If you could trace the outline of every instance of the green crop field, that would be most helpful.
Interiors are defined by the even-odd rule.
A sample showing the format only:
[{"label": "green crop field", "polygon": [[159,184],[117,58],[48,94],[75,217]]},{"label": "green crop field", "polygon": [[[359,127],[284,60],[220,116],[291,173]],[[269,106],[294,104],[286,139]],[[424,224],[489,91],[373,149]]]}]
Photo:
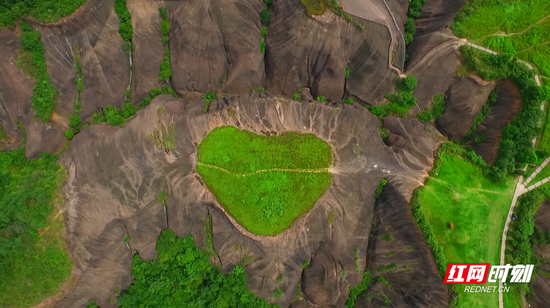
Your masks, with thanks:
[{"label": "green crop field", "polygon": [[229,214],[248,231],[262,235],[274,235],[290,227],[297,218],[311,209],[332,183],[329,169],[332,159],[332,152],[329,145],[312,134],[287,133],[281,136],[266,137],[232,127],[221,127],[213,130],[200,144],[197,168],[206,185]]},{"label": "green crop field", "polygon": [[[424,187],[420,189],[417,196],[425,214],[428,218],[438,241],[449,263],[484,263],[499,264],[502,231],[515,189],[515,182],[510,177],[504,185],[498,185],[485,178],[480,168],[471,164],[460,157],[443,151],[439,159],[440,169],[436,175],[428,179]],[[498,307],[498,293],[468,293],[460,292],[459,301],[459,307]],[[464,286],[460,285],[458,290],[463,290]],[[453,222],[453,230],[449,227]]]},{"label": "green crop field", "polygon": [[541,75],[550,76],[550,29],[550,1],[543,0],[470,0],[456,17],[452,27],[455,34],[460,37],[466,38],[475,43],[497,51],[511,53],[524,60],[533,63]]}]

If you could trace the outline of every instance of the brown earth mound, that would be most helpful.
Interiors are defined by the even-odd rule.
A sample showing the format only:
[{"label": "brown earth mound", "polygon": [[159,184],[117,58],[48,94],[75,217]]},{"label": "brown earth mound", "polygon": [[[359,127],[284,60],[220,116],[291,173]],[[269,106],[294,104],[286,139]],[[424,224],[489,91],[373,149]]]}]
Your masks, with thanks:
[{"label": "brown earth mound", "polygon": [[446,99],[445,104],[445,111],[435,123],[438,130],[448,137],[453,140],[462,140],[471,128],[478,113],[486,102],[488,97],[496,84],[495,82],[487,82],[475,77],[454,77],[451,84],[445,94]]},{"label": "brown earth mound", "polygon": [[512,80],[507,79],[499,81],[497,86],[498,90],[498,97],[496,102],[489,107],[489,113],[485,120],[480,124],[473,136],[482,136],[482,141],[477,143],[472,139],[466,144],[471,146],[487,163],[492,164],[494,163],[498,154],[499,146],[503,131],[514,118],[521,108],[521,99],[519,91]]},{"label": "brown earth mound", "polygon": [[[31,100],[33,92],[32,88],[34,84],[16,65],[17,57],[17,53],[20,48],[19,38],[13,30],[3,28],[0,32],[0,126],[6,136],[4,141],[0,140],[0,151],[19,148],[23,137],[22,132],[17,122],[21,123],[25,129],[26,133],[26,156],[29,158],[37,158],[41,152],[56,152],[60,150],[66,142],[64,134],[65,128],[60,123],[56,122],[45,124],[34,118],[31,108],[32,104]],[[59,116],[55,113],[54,118]]]},{"label": "brown earth mound", "polygon": [[80,116],[84,122],[91,121],[93,113],[109,105],[116,106],[122,108],[124,103],[125,91],[129,83],[130,71],[129,56],[124,52],[123,47],[124,42],[118,31],[119,20],[114,10],[114,0],[89,0],[73,15],[54,24],[43,24],[33,23],[41,33],[46,50],[45,57],[52,83],[59,92],[57,99],[56,113],[65,118],[74,114],[74,106],[76,98],[76,85],[74,81],[77,77],[74,57],[76,53],[80,54],[83,73],[84,90],[81,94],[81,105]]},{"label": "brown earth mound", "polygon": [[[288,306],[301,279],[304,298],[311,304],[343,306],[350,284],[357,284],[365,267],[365,255],[374,201],[374,192],[382,177],[386,177],[402,196],[409,196],[432,165],[437,136],[430,133],[416,120],[388,119],[387,126],[407,141],[398,151],[385,146],[379,136],[377,119],[361,106],[332,107],[318,103],[302,103],[269,96],[264,93],[222,99],[212,102],[211,113],[201,113],[202,105],[162,95],[122,128],[96,124],[77,135],[61,159],[69,172],[69,179],[66,185],[69,240],[69,248],[80,276],[74,291],[62,300],[56,307],[79,307],[81,303],[93,298],[104,307],[110,307],[108,301],[117,287],[126,288],[130,282],[130,266],[132,252],[138,252],[146,258],[155,258],[154,242],[166,222],[180,236],[192,234],[200,247],[204,245],[206,218],[212,217],[214,247],[223,269],[228,271],[246,256],[255,258],[246,267],[249,279],[249,288],[258,295],[283,306]],[[313,133],[333,146],[336,157],[332,170],[334,184],[309,213],[299,218],[291,228],[273,237],[257,236],[246,231],[226,214],[203,184],[195,169],[197,146],[212,128],[230,124],[262,134],[281,134],[288,131]],[[151,133],[162,125],[175,128],[176,151],[167,151],[156,149]],[[167,194],[167,218],[155,197],[162,190]],[[355,271],[354,248],[362,251],[359,274]],[[276,286],[283,290],[284,296],[279,299],[271,297]],[[281,273],[287,278],[281,286],[275,280]],[[125,231],[132,237],[128,247],[124,242]],[[311,265],[303,271],[301,266],[305,260],[311,260]],[[429,275],[438,275],[434,268],[428,268]],[[329,223],[329,215],[334,216],[334,223]],[[349,273],[342,279],[341,270]],[[424,150],[417,150],[415,144],[419,145]]]}]

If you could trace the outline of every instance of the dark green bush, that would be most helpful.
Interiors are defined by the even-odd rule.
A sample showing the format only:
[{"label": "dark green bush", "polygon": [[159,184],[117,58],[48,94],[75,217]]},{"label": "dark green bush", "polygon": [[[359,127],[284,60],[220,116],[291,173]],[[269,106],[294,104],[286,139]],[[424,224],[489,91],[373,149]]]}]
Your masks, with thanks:
[{"label": "dark green bush", "polygon": [[271,13],[269,9],[265,9],[261,11],[260,16],[261,24],[265,26],[266,26],[270,23],[271,19]]},{"label": "dark green bush", "polygon": [[418,81],[416,77],[411,74],[403,78],[400,78],[397,83],[399,90],[405,92],[413,92],[416,87],[417,87]]},{"label": "dark green bush", "polygon": [[119,19],[119,32],[122,38],[126,41],[131,41],[133,34],[133,28],[131,20],[131,15],[126,6],[126,0],[115,0],[115,11]]},{"label": "dark green bush", "polygon": [[264,53],[266,48],[266,43],[264,38],[262,38],[260,42],[260,49],[261,53]]}]

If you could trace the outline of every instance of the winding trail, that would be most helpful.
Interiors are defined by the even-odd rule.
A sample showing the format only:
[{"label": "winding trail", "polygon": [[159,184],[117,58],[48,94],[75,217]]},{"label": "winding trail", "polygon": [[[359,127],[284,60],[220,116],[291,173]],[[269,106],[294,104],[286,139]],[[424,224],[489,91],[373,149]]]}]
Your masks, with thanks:
[{"label": "winding trail", "polygon": [[244,177],[253,175],[261,173],[274,172],[285,172],[306,173],[330,173],[330,168],[312,169],[293,169],[281,168],[263,169],[248,173],[234,173],[228,170],[214,165],[197,162],[197,166],[201,166],[216,169],[226,173],[231,174],[237,176]]}]

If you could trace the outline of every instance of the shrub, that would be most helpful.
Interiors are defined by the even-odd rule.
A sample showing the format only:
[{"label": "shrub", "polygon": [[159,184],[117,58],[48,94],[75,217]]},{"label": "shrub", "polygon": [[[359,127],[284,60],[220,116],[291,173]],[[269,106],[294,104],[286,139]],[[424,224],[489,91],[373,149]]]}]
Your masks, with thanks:
[{"label": "shrub", "polygon": [[293,100],[297,101],[301,101],[301,95],[300,93],[296,93],[292,96]]},{"label": "shrub", "polygon": [[267,37],[268,33],[269,33],[268,28],[264,26],[264,27],[261,28],[261,33],[262,37],[265,37],[263,38]]},{"label": "shrub", "polygon": [[217,97],[215,93],[213,92],[209,92],[203,95],[203,99],[206,99],[205,104],[205,108],[204,106],[203,112],[205,113],[207,112],[212,100],[216,99]]},{"label": "shrub", "polygon": [[343,103],[351,105],[355,104],[354,103],[354,102],[353,98],[348,98],[344,100],[343,99]]},{"label": "shrub", "polygon": [[260,43],[260,49],[261,53],[265,53],[266,45],[265,39],[263,38],[261,38]]},{"label": "shrub", "polygon": [[380,130],[380,137],[383,139],[388,137],[390,133],[391,132],[387,129],[383,127],[381,127]]},{"label": "shrub", "polygon": [[72,129],[68,129],[65,131],[65,135],[68,140],[72,140],[74,136],[74,133]]},{"label": "shrub", "polygon": [[261,11],[260,16],[261,24],[265,26],[266,26],[270,23],[271,19],[271,13],[269,9],[265,9]]},{"label": "shrub", "polygon": [[165,81],[169,81],[171,76],[171,71],[170,54],[169,50],[166,46],[164,53],[164,60],[160,65],[159,79]]},{"label": "shrub", "polygon": [[381,194],[383,190],[383,188],[387,183],[388,181],[384,178],[382,178],[375,192],[375,198],[377,199]]},{"label": "shrub", "polygon": [[346,68],[345,75],[345,79],[348,79],[350,75],[350,69],[349,64]]},{"label": "shrub", "polygon": [[281,289],[279,288],[277,288],[273,293],[273,297],[277,298],[281,298],[283,295],[283,293]]},{"label": "shrub", "polygon": [[418,82],[416,77],[415,76],[411,74],[406,77],[398,79],[398,87],[400,91],[407,92],[413,92],[417,86]]},{"label": "shrub", "polygon": [[303,269],[307,268],[310,264],[310,260],[305,260],[302,265],[302,269]]},{"label": "shrub", "polygon": [[320,102],[325,102],[326,100],[324,96],[317,96],[316,100]]}]

